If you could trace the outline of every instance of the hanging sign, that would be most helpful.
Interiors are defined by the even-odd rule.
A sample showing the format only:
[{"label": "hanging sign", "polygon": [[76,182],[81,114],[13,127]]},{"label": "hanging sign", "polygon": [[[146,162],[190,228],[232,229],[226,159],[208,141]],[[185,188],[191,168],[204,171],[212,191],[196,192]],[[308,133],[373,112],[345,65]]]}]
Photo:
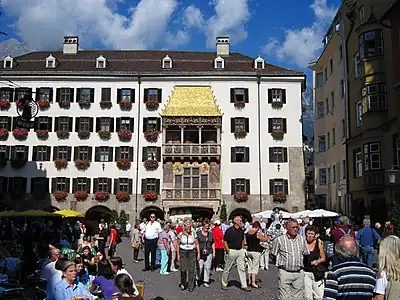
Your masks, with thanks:
[{"label": "hanging sign", "polygon": [[39,110],[39,106],[38,105],[30,96],[26,94],[19,100],[16,102],[18,116],[16,122],[16,127],[19,128],[24,128],[28,130],[35,127],[34,126],[34,119],[37,115]]}]

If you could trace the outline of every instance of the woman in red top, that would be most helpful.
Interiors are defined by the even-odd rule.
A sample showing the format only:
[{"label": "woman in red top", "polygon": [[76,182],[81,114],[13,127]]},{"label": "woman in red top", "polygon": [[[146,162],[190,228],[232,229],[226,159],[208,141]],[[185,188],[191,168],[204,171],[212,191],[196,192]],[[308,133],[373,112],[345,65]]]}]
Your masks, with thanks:
[{"label": "woman in red top", "polygon": [[116,252],[117,240],[118,233],[115,227],[115,224],[111,224],[113,225],[110,225],[111,231],[110,229],[109,245],[109,249],[108,253],[109,257],[114,257]]},{"label": "woman in red top", "polygon": [[215,248],[215,256],[214,260],[213,269],[216,269],[216,271],[221,271],[223,270],[224,260],[224,248],[223,239],[224,235],[222,230],[220,226],[221,222],[217,219],[214,224],[214,226],[211,230],[212,234],[214,238]]}]

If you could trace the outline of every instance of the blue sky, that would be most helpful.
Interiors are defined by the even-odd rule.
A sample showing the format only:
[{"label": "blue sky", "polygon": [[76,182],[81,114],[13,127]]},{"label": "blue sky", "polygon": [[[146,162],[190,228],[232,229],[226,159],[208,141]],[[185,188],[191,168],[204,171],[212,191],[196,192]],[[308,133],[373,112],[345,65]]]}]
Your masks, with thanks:
[{"label": "blue sky", "polygon": [[1,37],[0,42],[10,38],[15,38],[26,43],[31,49],[50,50],[61,48],[62,36],[72,34],[79,35],[82,48],[133,49],[170,49],[210,51],[215,50],[215,36],[225,34],[230,34],[232,51],[241,52],[253,57],[261,55],[270,63],[307,72],[306,66],[310,60],[317,57],[322,47],[321,40],[336,10],[339,6],[341,0],[166,0],[2,0],[0,6],[2,12],[0,30],[8,32],[8,37]]}]

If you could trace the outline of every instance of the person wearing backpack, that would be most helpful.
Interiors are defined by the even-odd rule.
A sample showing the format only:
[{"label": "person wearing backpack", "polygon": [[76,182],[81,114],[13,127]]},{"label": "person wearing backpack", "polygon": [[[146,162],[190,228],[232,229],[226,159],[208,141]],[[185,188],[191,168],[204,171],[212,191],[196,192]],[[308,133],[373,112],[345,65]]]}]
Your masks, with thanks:
[{"label": "person wearing backpack", "polygon": [[367,265],[372,268],[374,259],[374,246],[379,242],[380,238],[379,234],[374,230],[376,229],[371,228],[371,224],[370,219],[364,219],[363,221],[363,225],[364,227],[357,232],[357,234],[356,238],[358,243],[361,250],[363,262]]},{"label": "person wearing backpack", "polygon": [[352,235],[355,239],[355,234],[351,227],[350,227],[348,218],[345,216],[341,216],[335,223],[335,227],[331,232],[331,238],[333,243],[337,245],[338,242],[343,236],[347,234]]},{"label": "person wearing backpack", "polygon": [[394,235],[390,235],[382,240],[380,244],[380,249],[378,267],[378,278],[374,290],[375,296],[372,300],[396,300],[400,299],[400,238]]}]

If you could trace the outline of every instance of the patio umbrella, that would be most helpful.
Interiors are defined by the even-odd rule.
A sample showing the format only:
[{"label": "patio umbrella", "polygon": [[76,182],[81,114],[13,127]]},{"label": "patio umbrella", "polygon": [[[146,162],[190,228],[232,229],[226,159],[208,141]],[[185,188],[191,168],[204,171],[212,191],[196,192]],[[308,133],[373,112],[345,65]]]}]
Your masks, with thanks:
[{"label": "patio umbrella", "polygon": [[4,211],[0,212],[0,217],[10,217],[14,216],[19,212],[12,210],[8,211]]},{"label": "patio umbrella", "polygon": [[84,214],[81,213],[77,211],[64,209],[64,210],[57,211],[52,214],[60,216],[65,217],[84,217]]},{"label": "patio umbrella", "polygon": [[20,217],[48,217],[55,216],[53,215],[55,214],[40,210],[25,210],[27,211],[20,212],[15,215],[15,216]]},{"label": "patio umbrella", "polygon": [[335,212],[330,211],[322,209],[318,209],[310,212],[310,217],[317,218],[326,218],[335,217],[339,216],[339,214]]}]

